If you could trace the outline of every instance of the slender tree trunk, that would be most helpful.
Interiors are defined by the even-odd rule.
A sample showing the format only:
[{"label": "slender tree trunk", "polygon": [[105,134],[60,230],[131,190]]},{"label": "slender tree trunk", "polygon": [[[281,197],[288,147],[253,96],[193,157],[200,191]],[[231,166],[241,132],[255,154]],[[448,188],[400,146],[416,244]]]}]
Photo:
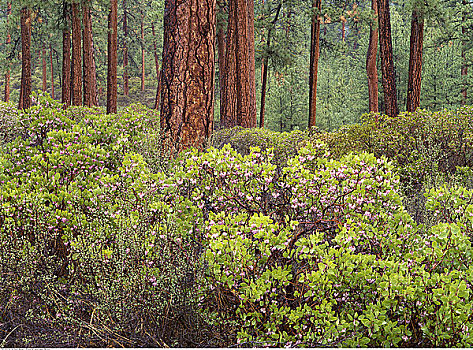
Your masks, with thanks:
[{"label": "slender tree trunk", "polygon": [[397,116],[399,113],[397,102],[397,92],[393,56],[390,17],[389,0],[377,0],[378,10],[379,38],[383,83],[385,112],[388,116],[393,117]]},{"label": "slender tree trunk", "polygon": [[129,96],[129,86],[128,63],[128,47],[127,42],[128,38],[127,15],[127,11],[126,0],[123,0],[123,7],[124,11],[123,22],[123,31],[124,35],[123,44],[123,91],[125,96]]},{"label": "slender tree trunk", "polygon": [[157,47],[156,40],[154,23],[151,24],[152,28],[153,42],[156,72],[157,82],[157,89],[154,109],[159,109],[160,105],[161,91],[161,80],[160,75],[161,77],[161,72],[159,64],[159,60],[157,51]]},{"label": "slender tree trunk", "polygon": [[78,106],[82,105],[82,66],[81,49],[82,51],[81,42],[81,27],[80,14],[79,10],[80,4],[77,2],[72,2],[72,53],[71,76],[71,101],[72,105]]},{"label": "slender tree trunk", "polygon": [[43,41],[41,53],[42,63],[42,91],[43,93],[46,92],[47,88],[47,71],[46,54],[45,45]]},{"label": "slender tree trunk", "polygon": [[117,0],[111,0],[111,4],[108,19],[108,63],[107,86],[107,114],[116,113],[117,111]]},{"label": "slender tree trunk", "polygon": [[214,78],[215,32],[215,0],[189,0],[185,2],[177,0],[165,0],[163,61],[162,62],[162,76],[161,127],[163,138],[171,141],[174,147],[179,150],[190,146],[201,147],[213,130]]},{"label": "slender tree trunk", "polygon": [[366,61],[366,66],[368,82],[369,104],[369,111],[372,112],[378,113],[378,79],[377,64],[378,39],[377,18],[378,14],[377,5],[377,0],[372,0],[372,9],[376,17],[376,24],[371,24],[370,28],[370,32],[369,43]]},{"label": "slender tree trunk", "polygon": [[462,0],[463,9],[462,10],[463,13],[462,18],[462,37],[461,46],[462,44],[461,53],[462,60],[461,73],[463,87],[461,91],[462,97],[461,104],[466,106],[467,102],[467,89],[468,85],[466,81],[466,77],[468,73],[468,69],[466,57],[466,45],[467,43],[465,39],[466,33],[466,24],[465,8],[468,4],[467,0]]},{"label": "slender tree trunk", "polygon": [[21,25],[20,23],[21,31],[22,53],[22,67],[21,84],[19,104],[19,109],[26,109],[31,107],[31,53],[30,49],[31,47],[31,21],[30,12],[29,8],[25,7],[21,11]]},{"label": "slender tree trunk", "polygon": [[84,105],[90,107],[98,105],[97,100],[97,94],[95,73],[96,75],[93,47],[93,42],[92,23],[90,11],[90,3],[83,3],[83,74]]},{"label": "slender tree trunk", "polygon": [[344,19],[342,19],[342,41],[344,44],[346,37],[346,20]]},{"label": "slender tree trunk", "polygon": [[70,31],[68,26],[69,24],[69,10],[68,5],[64,2],[64,19],[66,23],[66,27],[63,31],[63,53],[62,76],[62,102],[65,108],[69,107],[71,103],[71,44]]},{"label": "slender tree trunk", "polygon": [[5,85],[4,96],[4,100],[5,102],[9,102],[10,98],[10,72],[8,69],[7,72],[5,75]]},{"label": "slender tree trunk", "polygon": [[142,12],[141,15],[141,51],[142,55],[141,56],[142,60],[141,65],[142,70],[141,75],[141,91],[145,91],[145,55],[144,36],[144,12]]},{"label": "slender tree trunk", "polygon": [[55,95],[54,80],[54,74],[53,61],[52,46],[50,42],[49,47],[49,54],[50,62],[51,80],[51,96],[54,100],[55,99]]},{"label": "slender tree trunk", "polygon": [[[5,74],[5,81],[4,100],[5,102],[9,102],[10,98],[10,70],[11,66],[9,61],[7,64],[7,70]],[[9,1],[7,4],[7,23],[9,23],[10,16],[11,14],[11,4]],[[7,47],[10,46],[11,42],[11,35],[9,31],[8,30],[6,43]]]},{"label": "slender tree trunk", "polygon": [[418,10],[413,10],[412,15],[411,27],[410,52],[407,99],[407,112],[413,112],[418,108],[420,104],[422,69],[423,40],[424,24],[423,16]]},{"label": "slender tree trunk", "polygon": [[266,95],[266,91],[268,71],[268,62],[269,58],[268,56],[270,48],[271,42],[271,33],[278,18],[282,5],[282,3],[279,3],[276,12],[275,16],[268,31],[266,43],[266,52],[263,57],[262,64],[262,83],[261,94],[260,117],[260,121],[259,125],[262,129],[264,126],[265,103]]},{"label": "slender tree trunk", "polygon": [[254,90],[253,86],[255,78],[251,76],[254,71],[251,67],[254,63],[251,53],[253,49],[249,47],[254,43],[254,37],[251,41],[251,29],[249,23],[252,17],[249,15],[248,0],[229,0],[229,16],[227,32],[227,42],[225,52],[225,94],[222,99],[224,113],[221,116],[221,125],[224,127],[232,127],[238,125],[245,127],[256,127],[256,108]]},{"label": "slender tree trunk", "polygon": [[310,66],[309,83],[309,122],[308,124],[309,128],[316,126],[316,112],[317,90],[318,65],[320,50],[319,51],[320,40],[320,22],[318,18],[321,8],[321,0],[313,0],[313,10],[311,32]]}]

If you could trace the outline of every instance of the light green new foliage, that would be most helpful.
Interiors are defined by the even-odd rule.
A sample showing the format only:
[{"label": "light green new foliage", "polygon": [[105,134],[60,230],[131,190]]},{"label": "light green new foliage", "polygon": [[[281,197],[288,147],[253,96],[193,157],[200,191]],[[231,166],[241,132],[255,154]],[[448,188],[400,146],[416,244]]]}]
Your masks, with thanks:
[{"label": "light green new foliage", "polygon": [[[219,312],[214,314],[214,323],[236,327],[237,342],[245,346],[425,346],[470,346],[473,340],[467,331],[473,326],[469,320],[472,303],[470,290],[473,280],[469,237],[471,224],[471,193],[463,189],[446,190],[454,204],[451,209],[457,214],[429,229],[417,225],[401,205],[398,180],[390,163],[368,154],[348,155],[337,161],[324,157],[324,145],[309,145],[295,156],[280,173],[275,173],[270,157],[262,156],[259,149],[253,149],[248,156],[240,156],[227,147],[188,157],[182,184],[195,182],[190,201],[202,209],[205,221],[204,238],[206,249],[203,258],[209,269],[204,294],[220,301]],[[428,207],[446,209],[450,204],[441,194],[433,192],[428,195]],[[266,184],[263,188],[257,195],[257,185]]]}]

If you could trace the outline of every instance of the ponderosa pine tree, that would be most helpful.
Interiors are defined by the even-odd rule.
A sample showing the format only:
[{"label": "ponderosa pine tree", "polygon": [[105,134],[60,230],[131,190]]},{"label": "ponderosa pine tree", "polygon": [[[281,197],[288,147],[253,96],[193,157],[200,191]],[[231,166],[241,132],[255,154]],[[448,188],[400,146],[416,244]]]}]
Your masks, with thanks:
[{"label": "ponderosa pine tree", "polygon": [[169,140],[175,148],[179,150],[190,146],[201,147],[207,138],[211,135],[213,128],[214,84],[215,28],[215,14],[216,0],[189,0],[184,2],[177,0],[166,0],[164,15],[164,41],[162,66],[161,129],[163,139]]},{"label": "ponderosa pine tree", "polygon": [[62,72],[62,102],[65,108],[69,107],[71,103],[71,46],[70,29],[69,25],[70,21],[70,9],[68,4],[64,1],[63,16],[64,23],[63,36],[63,49]]},{"label": "ponderosa pine tree", "polygon": [[127,4],[126,0],[123,0],[123,36],[123,92],[125,96],[129,96],[129,85],[128,63],[129,56],[127,39],[128,41],[128,15]]},{"label": "ponderosa pine tree", "polygon": [[82,48],[81,41],[81,25],[80,6],[79,2],[72,2],[72,14],[71,18],[72,28],[72,49],[71,72],[71,101],[72,105],[78,106],[82,105],[82,61],[81,54]]},{"label": "ponderosa pine tree", "polygon": [[309,128],[316,126],[316,116],[317,94],[317,88],[318,66],[320,51],[320,23],[319,18],[321,7],[321,0],[313,0],[312,7],[313,15],[312,13],[311,33],[310,56],[309,88],[309,122],[308,124]]},{"label": "ponderosa pine tree", "polygon": [[424,20],[422,12],[418,9],[414,9],[412,12],[410,44],[410,52],[407,97],[407,112],[413,112],[420,106],[420,102],[422,71],[423,40],[424,26]]},{"label": "ponderosa pine tree", "polygon": [[372,10],[375,17],[375,22],[370,24],[369,46],[368,47],[366,62],[366,67],[368,82],[369,108],[369,111],[372,112],[378,113],[378,81],[377,62],[378,40],[377,18],[378,14],[377,5],[377,0],[372,0]]},{"label": "ponderosa pine tree", "polygon": [[32,83],[31,70],[31,15],[29,7],[24,7],[21,9],[20,26],[21,32],[22,54],[22,66],[21,83],[19,103],[19,109],[26,109],[31,107],[31,92],[32,88],[31,83]]},{"label": "ponderosa pine tree", "polygon": [[43,41],[41,49],[42,73],[42,91],[43,93],[46,92],[47,88],[47,72],[46,53],[45,44]]},{"label": "ponderosa pine tree", "polygon": [[[10,98],[10,64],[8,64],[6,73],[5,74],[5,83],[4,96],[4,100],[5,102],[9,102]],[[11,4],[9,1],[7,4],[7,22],[9,22],[11,13]],[[11,42],[11,35],[9,31],[7,33],[6,45],[9,46]]]},{"label": "ponderosa pine tree", "polygon": [[250,80],[250,97],[249,95],[250,103],[250,117],[248,121],[248,127],[256,127],[257,125],[256,95],[256,75],[255,52],[255,33],[254,24],[255,20],[254,9],[254,0],[247,0],[248,6],[248,36],[249,58]]},{"label": "ponderosa pine tree", "polygon": [[221,104],[224,104],[221,115],[221,126],[227,128],[239,125],[247,128],[256,127],[256,108],[254,66],[254,23],[252,23],[254,19],[253,6],[249,2],[250,0],[229,0],[229,6],[225,54],[225,74],[223,82],[225,88],[224,95],[221,96]]},{"label": "ponderosa pine tree", "polygon": [[96,72],[93,45],[92,20],[90,10],[90,2],[85,2],[82,4],[83,40],[83,81],[84,105],[90,107],[98,105],[97,97],[96,78]]},{"label": "ponderosa pine tree", "polygon": [[55,98],[55,94],[54,79],[54,75],[53,56],[53,52],[51,42],[49,45],[49,53],[50,65],[51,83],[51,96],[54,100]]},{"label": "ponderosa pine tree", "polygon": [[117,113],[117,65],[118,61],[117,56],[117,32],[118,28],[117,13],[118,3],[117,5],[117,0],[110,0],[110,9],[108,17],[108,54],[107,59],[108,63],[107,80],[107,114]]},{"label": "ponderosa pine tree", "polygon": [[380,54],[382,71],[385,113],[391,117],[397,116],[399,112],[397,102],[397,95],[396,80],[393,57],[391,29],[389,0],[377,0],[378,10],[378,26],[379,34]]},{"label": "ponderosa pine tree", "polygon": [[[226,5],[226,1],[221,0],[217,2],[217,7],[218,9],[216,25],[217,27],[217,40],[218,62],[218,77],[220,93],[220,116],[225,115],[227,107],[227,104],[225,103],[227,94],[226,91],[226,75],[225,71],[226,67],[225,56],[226,45],[225,30],[225,18],[227,14],[225,9]],[[222,120],[221,121],[221,125],[223,125]]]}]

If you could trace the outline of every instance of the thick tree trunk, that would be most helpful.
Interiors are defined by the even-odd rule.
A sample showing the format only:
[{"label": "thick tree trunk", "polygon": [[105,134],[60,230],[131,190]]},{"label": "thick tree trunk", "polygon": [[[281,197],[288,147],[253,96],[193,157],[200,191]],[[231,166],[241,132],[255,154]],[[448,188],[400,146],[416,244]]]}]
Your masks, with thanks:
[{"label": "thick tree trunk", "polygon": [[418,10],[413,10],[412,15],[411,27],[410,52],[407,99],[407,112],[413,112],[418,108],[420,104],[422,69],[423,40],[424,24],[423,16]]},{"label": "thick tree trunk", "polygon": [[123,91],[125,96],[129,96],[129,86],[128,63],[128,47],[127,42],[128,38],[127,15],[127,13],[126,0],[123,0],[123,8],[124,12],[123,19],[123,31],[124,35],[123,44]]},{"label": "thick tree trunk", "polygon": [[248,121],[248,127],[257,127],[257,121],[256,116],[257,112],[256,107],[256,81],[255,50],[255,44],[254,21],[255,18],[254,13],[254,0],[247,0],[248,6],[248,36],[249,58],[250,80],[250,94],[249,98],[250,106],[250,118]]},{"label": "thick tree trunk", "polygon": [[80,4],[77,2],[72,2],[72,53],[71,76],[71,101],[72,105],[78,106],[82,105],[82,77],[81,38],[81,25],[79,7],[80,9]]},{"label": "thick tree trunk", "polygon": [[268,56],[270,48],[271,42],[271,33],[278,18],[282,5],[282,3],[279,3],[276,12],[275,16],[268,31],[266,43],[266,52],[262,60],[262,82],[261,95],[260,116],[260,120],[259,124],[260,128],[264,127],[265,103],[266,95],[266,91],[268,71],[268,62],[269,58]]},{"label": "thick tree trunk", "polygon": [[142,60],[141,65],[142,72],[141,73],[141,91],[145,91],[145,55],[144,36],[144,12],[142,12],[141,15],[141,51],[142,55],[141,56]]},{"label": "thick tree trunk", "polygon": [[54,80],[54,74],[53,61],[52,46],[50,42],[49,47],[49,54],[50,62],[51,80],[51,96],[54,100],[55,99],[55,95]]},{"label": "thick tree trunk", "polygon": [[[4,96],[4,100],[5,102],[9,102],[10,98],[10,63],[8,63],[7,70],[5,74],[5,83]],[[9,1],[7,4],[7,23],[9,22],[9,18],[11,14],[11,4]],[[6,42],[7,48],[11,43],[11,35],[8,31],[7,36]]]},{"label": "thick tree trunk", "polygon": [[108,19],[108,63],[107,86],[107,114],[116,113],[117,111],[117,0],[111,0],[111,4]]},{"label": "thick tree trunk", "polygon": [[160,68],[158,55],[157,51],[157,47],[156,40],[154,23],[151,24],[152,28],[153,41],[154,53],[155,63],[157,82],[157,86],[155,102],[154,109],[159,109],[160,105],[161,91],[161,72]]},{"label": "thick tree trunk", "polygon": [[[378,113],[378,81],[377,62],[378,40],[378,32],[377,25],[372,24],[370,27],[369,43],[366,61],[366,66],[368,82],[369,104],[369,111],[372,112]],[[377,7],[377,0],[372,0],[372,9],[376,17],[376,23],[377,21],[378,12]]]},{"label": "thick tree trunk", "polygon": [[309,84],[309,122],[308,124],[309,128],[316,126],[316,112],[317,90],[318,65],[320,50],[319,51],[320,40],[320,22],[318,18],[321,7],[321,0],[313,0],[313,11],[311,31],[310,65]]},{"label": "thick tree trunk", "polygon": [[225,63],[226,63],[224,84],[226,90],[221,102],[224,106],[221,116],[221,125],[228,128],[238,125],[245,127],[256,127],[256,108],[254,90],[253,86],[255,81],[253,64],[255,60],[251,57],[251,53],[254,48],[249,47],[255,44],[251,37],[251,25],[249,25],[252,17],[248,7],[248,0],[229,0],[229,16],[227,32],[227,42],[225,51]]},{"label": "thick tree trunk", "polygon": [[466,106],[467,102],[467,88],[468,84],[466,82],[466,77],[468,73],[468,69],[466,57],[466,45],[467,43],[465,39],[466,33],[466,24],[465,8],[468,4],[467,0],[462,0],[463,10],[462,8],[463,13],[462,18],[462,39],[461,43],[462,45],[461,52],[462,62],[461,71],[461,75],[463,87],[461,91],[462,97],[461,104]]},{"label": "thick tree trunk", "polygon": [[84,101],[84,105],[90,107],[98,105],[97,96],[96,80],[95,75],[96,75],[95,62],[93,48],[93,42],[92,23],[90,11],[90,3],[83,3],[83,59]]},{"label": "thick tree trunk", "polygon": [[161,129],[163,138],[171,141],[173,146],[179,150],[190,146],[201,147],[213,131],[214,79],[215,31],[215,0],[189,0],[185,2],[177,0],[165,0],[164,31],[164,42],[162,68]]},{"label": "thick tree trunk", "polygon": [[65,2],[64,7],[64,19],[66,23],[66,27],[63,31],[63,53],[62,76],[62,102],[65,108],[69,107],[71,103],[71,44],[70,31],[68,27],[69,23],[69,9]]},{"label": "thick tree trunk", "polygon": [[389,0],[377,0],[378,10],[379,38],[383,83],[385,112],[388,116],[393,117],[397,116],[399,112],[397,102],[397,92],[393,56],[391,30]]},{"label": "thick tree trunk", "polygon": [[47,71],[46,54],[45,45],[43,41],[41,53],[42,63],[42,91],[43,93],[46,92],[47,88]]},{"label": "thick tree trunk", "polygon": [[30,52],[31,44],[31,22],[30,11],[27,7],[23,7],[21,11],[21,25],[20,23],[21,31],[22,53],[22,65],[21,84],[19,104],[19,109],[26,109],[31,107],[31,50]]},{"label": "thick tree trunk", "polygon": [[218,0],[218,8],[219,14],[217,17],[217,39],[218,59],[219,77],[220,99],[220,116],[224,115],[226,108],[225,102],[226,90],[226,82],[225,78],[226,74],[225,49],[226,44],[225,39],[225,33],[224,31],[225,21],[222,17],[225,10],[224,5]]}]

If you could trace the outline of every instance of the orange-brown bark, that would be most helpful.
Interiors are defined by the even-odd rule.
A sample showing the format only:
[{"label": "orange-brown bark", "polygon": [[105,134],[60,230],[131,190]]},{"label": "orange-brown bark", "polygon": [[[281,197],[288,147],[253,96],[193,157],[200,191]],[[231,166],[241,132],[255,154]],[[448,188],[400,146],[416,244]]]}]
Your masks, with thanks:
[{"label": "orange-brown bark", "polygon": [[62,102],[66,109],[71,103],[71,44],[70,31],[68,26],[69,18],[69,9],[65,2],[64,7],[64,12],[63,14],[66,25],[65,29],[63,31],[63,53],[62,76]]},{"label": "orange-brown bark", "polygon": [[51,96],[54,100],[55,96],[54,77],[53,59],[52,50],[52,46],[50,42],[49,47],[49,54],[50,62],[51,80]]},{"label": "orange-brown bark", "polygon": [[254,59],[252,55],[253,50],[250,46],[254,45],[254,36],[251,38],[252,28],[252,23],[251,6],[248,6],[248,0],[229,0],[229,17],[227,29],[227,40],[225,52],[225,80],[224,78],[225,90],[221,102],[224,106],[221,115],[221,125],[224,127],[232,127],[238,125],[245,127],[256,127],[256,107],[254,85],[255,80],[254,73]]},{"label": "orange-brown bark", "polygon": [[97,97],[95,60],[94,57],[93,42],[92,23],[90,11],[90,3],[83,3],[83,17],[82,15],[83,23],[83,69],[84,91],[84,105],[89,107],[98,105]]},{"label": "orange-brown bark", "polygon": [[22,54],[22,66],[21,83],[19,105],[19,109],[26,109],[31,107],[31,47],[31,21],[30,12],[29,8],[25,7],[21,10],[20,26],[21,30]]},{"label": "orange-brown bark", "polygon": [[215,30],[215,0],[190,0],[183,2],[176,0],[165,0],[164,39],[162,69],[161,127],[163,138],[171,142],[176,149],[183,149],[190,146],[201,147],[212,132],[213,128],[214,80]]},{"label": "orange-brown bark", "polygon": [[[224,29],[225,25],[225,21],[223,17],[224,16],[225,6],[222,1],[218,1],[218,9],[219,13],[217,17],[217,38],[218,60],[219,85],[220,91],[220,116],[226,115],[227,111],[226,96],[226,63],[225,59],[226,51],[226,42]],[[222,125],[222,117],[220,123]]]},{"label": "orange-brown bark", "polygon": [[82,77],[81,38],[81,30],[80,11],[79,13],[80,5],[78,2],[72,2],[72,16],[71,20],[72,24],[72,49],[71,72],[71,104],[77,106],[82,105]]},{"label": "orange-brown bark", "polygon": [[383,84],[384,97],[385,113],[391,117],[397,116],[399,112],[397,102],[397,93],[393,55],[391,29],[389,0],[377,0],[378,10],[378,16],[380,53],[382,70]]},{"label": "orange-brown bark", "polygon": [[378,113],[378,75],[376,61],[377,61],[378,41],[377,17],[378,15],[377,4],[377,0],[372,0],[372,9],[376,18],[376,24],[371,24],[370,29],[369,44],[367,54],[366,62],[366,66],[368,82],[369,104],[369,111],[372,112]]},{"label": "orange-brown bark", "polygon": [[116,113],[117,111],[117,42],[117,25],[118,27],[117,18],[117,6],[118,8],[117,0],[111,0],[110,9],[108,17],[108,56],[107,61],[108,61],[107,84],[107,114]]},{"label": "orange-brown bark", "polygon": [[[9,103],[10,97],[10,63],[8,63],[7,72],[6,70],[5,77],[4,101]],[[7,4],[7,23],[9,22],[9,18],[11,14],[11,4],[9,1]],[[9,31],[7,34],[6,44],[8,47],[11,42],[11,35]]]}]

